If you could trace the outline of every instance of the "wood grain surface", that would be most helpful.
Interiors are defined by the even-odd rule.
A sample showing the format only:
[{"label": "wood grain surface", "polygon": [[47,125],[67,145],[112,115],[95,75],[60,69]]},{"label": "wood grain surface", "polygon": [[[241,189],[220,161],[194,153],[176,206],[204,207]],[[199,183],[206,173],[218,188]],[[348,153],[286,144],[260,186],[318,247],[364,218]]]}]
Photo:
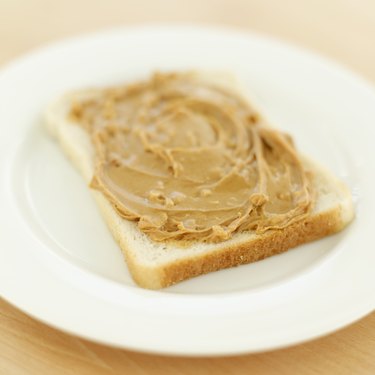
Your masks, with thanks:
[{"label": "wood grain surface", "polygon": [[[179,21],[220,24],[266,33],[301,45],[331,57],[375,82],[375,0],[126,0],[0,0],[0,65],[44,43],[53,41],[59,38],[110,26],[161,21]],[[156,356],[116,349],[93,343],[61,332],[36,321],[1,299],[0,302],[0,375],[87,374],[93,375],[100,374],[240,374],[275,375],[292,374],[315,375],[335,374],[346,375],[375,375],[375,313],[338,332],[312,342],[281,350],[261,354],[218,358],[184,358]]]}]

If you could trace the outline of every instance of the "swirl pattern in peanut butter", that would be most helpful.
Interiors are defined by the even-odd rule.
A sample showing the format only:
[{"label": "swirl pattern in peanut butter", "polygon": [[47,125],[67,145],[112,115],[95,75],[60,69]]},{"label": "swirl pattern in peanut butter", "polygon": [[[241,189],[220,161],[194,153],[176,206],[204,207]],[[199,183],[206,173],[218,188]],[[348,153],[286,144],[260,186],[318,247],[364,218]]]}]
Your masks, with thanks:
[{"label": "swirl pattern in peanut butter", "polygon": [[305,217],[312,208],[312,194],[309,179],[290,137],[269,127],[253,109],[249,103],[237,93],[206,80],[194,73],[160,74],[152,75],[149,80],[131,85],[99,91],[94,97],[74,103],[71,110],[71,117],[89,133],[95,148],[95,172],[91,186],[103,193],[121,217],[135,221],[139,228],[155,241],[175,240],[180,241],[218,242],[229,239],[236,233],[250,230],[259,233],[274,229],[281,229]]}]

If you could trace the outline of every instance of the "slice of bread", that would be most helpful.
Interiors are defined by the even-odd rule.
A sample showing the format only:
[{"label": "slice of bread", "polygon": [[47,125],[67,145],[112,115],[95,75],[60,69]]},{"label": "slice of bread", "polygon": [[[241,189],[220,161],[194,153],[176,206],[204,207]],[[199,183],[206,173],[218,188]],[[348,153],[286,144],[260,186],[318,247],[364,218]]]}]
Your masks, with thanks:
[{"label": "slice of bread", "polygon": [[[91,189],[93,195],[111,232],[122,250],[132,277],[139,286],[151,289],[159,289],[202,274],[256,261],[285,251],[296,246],[337,232],[344,228],[354,217],[351,195],[345,185],[322,167],[303,157],[303,162],[306,169],[312,172],[314,188],[316,192],[316,203],[312,213],[306,218],[280,230],[270,230],[260,235],[250,231],[235,234],[231,239],[220,243],[197,243],[187,246],[181,247],[168,243],[155,242],[139,230],[136,223],[121,218],[101,192]],[[70,120],[68,115],[72,102],[81,99],[95,98],[101,90],[86,90],[67,94],[50,105],[46,112],[45,122],[48,130],[60,143],[65,152],[89,184],[94,172],[94,150],[89,137],[85,130]],[[243,94],[241,88],[231,79],[221,74],[202,74],[202,78]],[[253,108],[254,103],[249,100]]]}]

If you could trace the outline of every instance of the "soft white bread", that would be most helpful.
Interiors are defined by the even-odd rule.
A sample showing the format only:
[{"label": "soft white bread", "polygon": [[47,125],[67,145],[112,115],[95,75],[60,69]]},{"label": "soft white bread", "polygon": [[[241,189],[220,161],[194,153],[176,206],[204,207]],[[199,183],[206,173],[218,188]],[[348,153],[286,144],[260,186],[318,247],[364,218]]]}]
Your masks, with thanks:
[{"label": "soft white bread", "polygon": [[[260,236],[250,231],[236,234],[229,240],[219,243],[197,243],[182,247],[167,243],[154,242],[138,229],[136,223],[121,218],[115,211],[107,199],[97,190],[91,190],[109,228],[123,252],[131,274],[136,283],[142,287],[152,289],[163,288],[189,278],[210,272],[256,261],[285,251],[296,246],[341,231],[353,218],[354,212],[350,193],[344,184],[323,168],[304,158],[305,167],[313,173],[313,182],[317,195],[314,210],[308,217],[281,230],[270,230]],[[58,140],[67,155],[89,183],[94,173],[94,151],[89,137],[82,127],[71,122],[67,115],[73,100],[95,97],[101,90],[86,90],[65,95],[49,106],[46,113],[46,125],[51,134]],[[241,90],[232,82],[227,80],[221,75],[204,77],[234,90]]]}]

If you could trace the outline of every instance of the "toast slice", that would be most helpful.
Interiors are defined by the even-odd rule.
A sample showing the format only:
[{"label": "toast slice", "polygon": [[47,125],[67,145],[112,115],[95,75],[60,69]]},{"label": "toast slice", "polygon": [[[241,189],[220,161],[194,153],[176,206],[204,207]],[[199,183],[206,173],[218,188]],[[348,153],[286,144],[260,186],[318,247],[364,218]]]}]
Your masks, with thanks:
[{"label": "toast slice", "polygon": [[[316,203],[312,211],[307,217],[280,230],[269,230],[262,234],[257,234],[253,231],[236,233],[231,239],[218,243],[208,243],[196,242],[182,247],[170,242],[155,242],[138,229],[136,222],[121,218],[101,192],[90,189],[111,232],[121,248],[133,279],[139,286],[150,289],[159,289],[199,275],[260,260],[297,246],[337,232],[344,228],[354,218],[354,212],[351,195],[346,186],[329,172],[309,159],[302,156],[304,167],[313,174],[312,183],[316,192]],[[64,151],[89,184],[94,174],[94,149],[88,134],[84,129],[73,122],[68,115],[73,101],[94,98],[100,94],[99,88],[68,93],[50,105],[47,109],[45,117],[45,124],[51,135],[57,139]],[[243,91],[231,77],[220,74],[199,73],[205,81],[209,81],[243,95]],[[248,99],[253,108],[254,103]]]}]

